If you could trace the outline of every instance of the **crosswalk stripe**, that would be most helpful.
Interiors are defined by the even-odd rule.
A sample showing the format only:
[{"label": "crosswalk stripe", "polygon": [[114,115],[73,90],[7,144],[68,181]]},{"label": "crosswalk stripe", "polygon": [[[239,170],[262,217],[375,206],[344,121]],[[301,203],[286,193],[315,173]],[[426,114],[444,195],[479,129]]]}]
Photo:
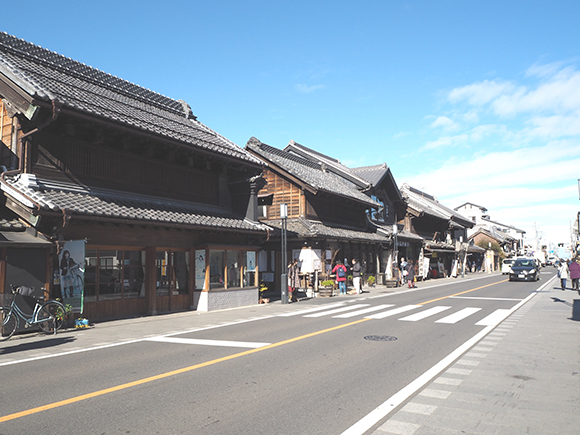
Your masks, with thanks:
[{"label": "crosswalk stripe", "polygon": [[318,313],[305,315],[304,317],[320,317],[346,311],[349,311],[354,309],[368,306],[369,304],[356,304],[358,305],[353,305],[345,307],[339,308],[333,310],[321,312]]},{"label": "crosswalk stripe", "polygon": [[473,308],[469,307],[461,310],[455,313],[436,321],[435,323],[454,324],[463,319],[481,310],[481,308]]},{"label": "crosswalk stripe", "polygon": [[422,305],[408,305],[401,307],[397,308],[380,313],[374,314],[375,315],[366,316],[366,318],[377,319],[381,319],[408,311],[418,308],[422,307]]},{"label": "crosswalk stripe", "polygon": [[443,311],[453,308],[449,306],[437,306],[409,316],[399,319],[403,321],[417,321],[437,314]]},{"label": "crosswalk stripe", "polygon": [[279,317],[288,317],[301,315],[314,312],[325,310],[336,307],[343,306],[345,305],[345,302],[339,302],[332,304],[319,306],[314,308],[307,309],[299,311],[284,313],[276,315]]},{"label": "crosswalk stripe", "polygon": [[370,312],[377,311],[394,306],[393,304],[382,304],[384,305],[380,305],[364,309],[349,313],[333,316],[333,318],[348,318],[353,317],[359,315],[365,314]]},{"label": "crosswalk stripe", "polygon": [[511,311],[507,309],[498,309],[477,323],[476,322],[476,326],[494,326],[503,320]]}]

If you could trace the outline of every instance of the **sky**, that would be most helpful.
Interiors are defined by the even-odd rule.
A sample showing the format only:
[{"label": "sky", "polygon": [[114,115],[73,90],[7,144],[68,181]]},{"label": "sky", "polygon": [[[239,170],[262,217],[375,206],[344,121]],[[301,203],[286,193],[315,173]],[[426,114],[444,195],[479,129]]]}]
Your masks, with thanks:
[{"label": "sky", "polygon": [[580,207],[580,1],[542,1],[402,0],[364,1],[199,1],[195,0],[74,2],[66,0],[55,2],[27,0],[25,11],[15,7],[3,9],[1,30],[172,98],[185,100],[201,122],[243,147],[251,137],[281,149],[292,140],[340,160],[345,165],[353,167],[387,163],[399,187],[405,183],[435,196],[442,204],[454,208],[468,201],[486,208],[491,219],[526,231],[527,238],[539,238],[541,244],[570,243],[570,231]]}]

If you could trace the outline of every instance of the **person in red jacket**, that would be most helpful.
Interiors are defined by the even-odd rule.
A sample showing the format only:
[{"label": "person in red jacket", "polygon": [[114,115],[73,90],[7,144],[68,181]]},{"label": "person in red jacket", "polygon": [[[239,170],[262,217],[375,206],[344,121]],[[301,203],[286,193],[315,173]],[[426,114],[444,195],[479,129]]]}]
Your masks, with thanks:
[{"label": "person in red jacket", "polygon": [[569,274],[570,278],[572,281],[572,288],[580,293],[579,283],[580,275],[580,264],[578,264],[577,260],[575,257],[569,265]]},{"label": "person in red jacket", "polygon": [[332,269],[332,273],[336,275],[335,279],[338,285],[340,290],[340,294],[346,294],[346,284],[347,270],[345,266],[343,265],[341,261],[338,261],[334,268]]}]

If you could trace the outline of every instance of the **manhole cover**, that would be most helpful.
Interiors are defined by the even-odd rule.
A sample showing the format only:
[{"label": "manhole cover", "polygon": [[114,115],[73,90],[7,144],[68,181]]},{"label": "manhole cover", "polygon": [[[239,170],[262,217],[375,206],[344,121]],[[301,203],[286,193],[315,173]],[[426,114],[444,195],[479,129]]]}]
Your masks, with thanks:
[{"label": "manhole cover", "polygon": [[374,341],[396,341],[397,339],[397,337],[391,336],[383,336],[375,335],[371,335],[369,336],[365,336],[364,338],[365,340]]}]

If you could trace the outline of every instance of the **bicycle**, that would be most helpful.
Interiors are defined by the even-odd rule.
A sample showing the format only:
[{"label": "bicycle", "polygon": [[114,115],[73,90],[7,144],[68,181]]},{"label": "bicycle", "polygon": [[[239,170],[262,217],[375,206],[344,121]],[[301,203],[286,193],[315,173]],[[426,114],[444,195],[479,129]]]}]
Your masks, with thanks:
[{"label": "bicycle", "polygon": [[[1,324],[0,335],[0,341],[9,340],[18,328],[20,319],[25,321],[25,329],[37,324],[43,332],[56,334],[56,331],[61,328],[64,322],[66,311],[64,305],[58,301],[54,300],[44,302],[44,297],[36,298],[31,296],[33,289],[23,286],[17,287],[10,285],[13,296],[10,306],[5,306],[1,308],[0,317]],[[34,301],[35,305],[31,315],[26,314],[16,303],[16,299],[19,294],[27,304]]]}]

